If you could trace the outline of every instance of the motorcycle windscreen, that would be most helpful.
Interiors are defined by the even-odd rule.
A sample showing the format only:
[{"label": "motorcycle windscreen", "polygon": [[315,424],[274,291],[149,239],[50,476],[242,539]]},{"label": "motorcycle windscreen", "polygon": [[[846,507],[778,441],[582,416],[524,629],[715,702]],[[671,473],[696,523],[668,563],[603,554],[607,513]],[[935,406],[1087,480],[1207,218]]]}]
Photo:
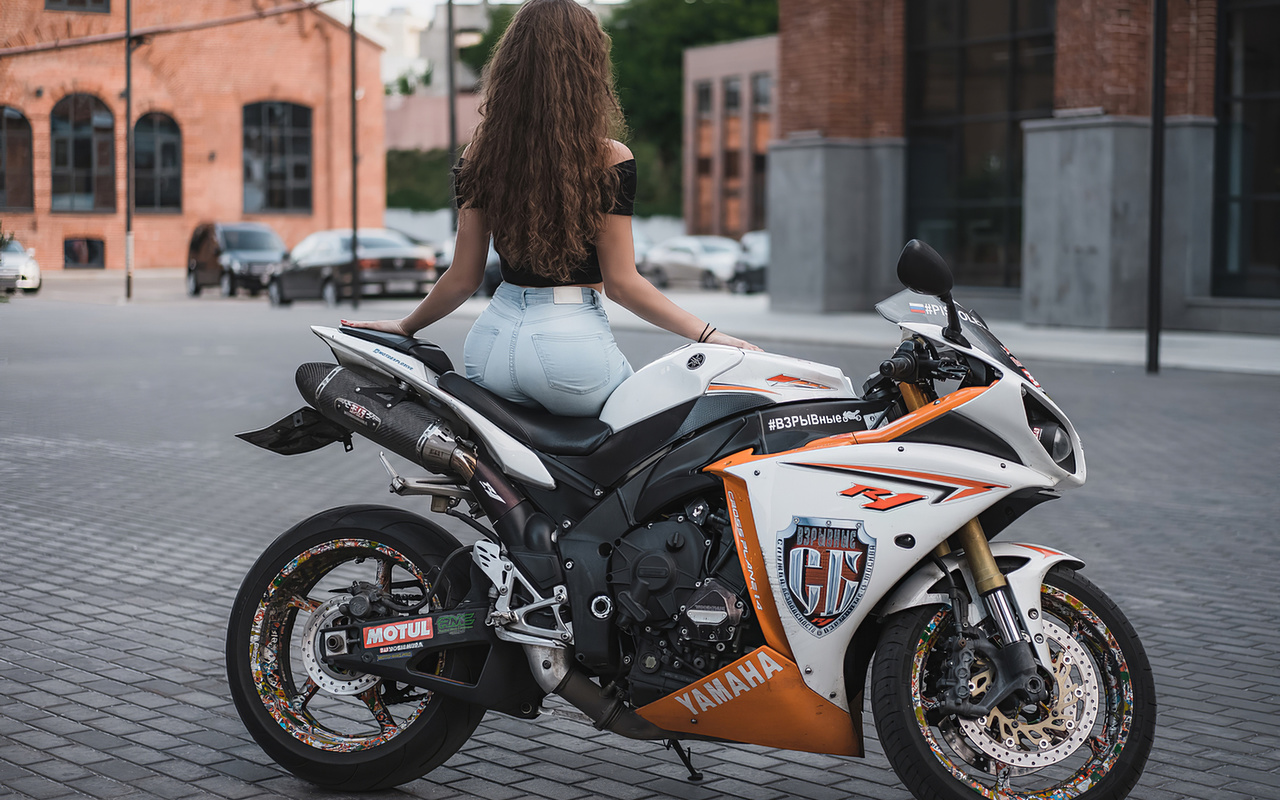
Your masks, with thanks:
[{"label": "motorcycle windscreen", "polygon": [[[874,309],[884,318],[896,324],[924,322],[944,327],[948,324],[947,307],[936,298],[916,293],[910,290],[903,290],[877,304]],[[979,313],[956,304],[963,334],[975,350],[981,351],[1008,369],[1023,376],[1035,386],[1040,386],[1023,365],[1001,342],[989,329]]]},{"label": "motorcycle windscreen", "polygon": [[252,444],[283,455],[294,455],[313,451],[338,441],[343,441],[345,450],[350,451],[353,447],[350,432],[320,415],[315,409],[307,406],[263,429],[237,434],[236,437]]}]

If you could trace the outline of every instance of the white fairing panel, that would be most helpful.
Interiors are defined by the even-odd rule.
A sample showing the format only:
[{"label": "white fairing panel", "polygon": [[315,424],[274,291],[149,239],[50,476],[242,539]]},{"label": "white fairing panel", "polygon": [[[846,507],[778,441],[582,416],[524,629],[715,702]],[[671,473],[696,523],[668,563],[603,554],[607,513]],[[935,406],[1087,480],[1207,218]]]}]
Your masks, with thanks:
[{"label": "white fairing panel", "polygon": [[[1010,493],[1030,487],[1050,487],[1055,481],[1035,470],[978,453],[940,445],[890,442],[793,451],[727,468],[746,483],[765,567],[785,632],[809,688],[847,710],[848,701],[843,674],[844,652],[865,617],[921,559],[962,525]],[[911,534],[912,542],[896,540],[901,534]]]},{"label": "white fairing panel", "polygon": [[834,367],[775,354],[741,350],[723,345],[691,344],[679,348],[647,365],[621,384],[608,399],[599,418],[616,431],[665,410],[703,395],[748,394],[776,403],[821,399],[846,399],[856,397],[850,381]]},{"label": "white fairing panel", "polygon": [[556,487],[554,480],[536,454],[473,409],[437,387],[438,375],[419,360],[407,355],[343,333],[337,329],[312,325],[312,331],[329,345],[339,363],[373,369],[410,385],[419,391],[437,399],[457,414],[486,445],[508,475],[547,489]]}]

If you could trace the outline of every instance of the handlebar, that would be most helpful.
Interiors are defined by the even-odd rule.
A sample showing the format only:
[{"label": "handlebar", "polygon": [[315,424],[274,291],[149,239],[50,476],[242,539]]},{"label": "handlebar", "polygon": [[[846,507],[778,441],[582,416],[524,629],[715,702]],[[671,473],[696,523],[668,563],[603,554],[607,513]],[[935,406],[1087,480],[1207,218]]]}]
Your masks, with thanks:
[{"label": "handlebar", "polygon": [[917,365],[915,357],[910,354],[898,354],[880,363],[879,371],[882,376],[899,381],[911,378],[915,375]]}]

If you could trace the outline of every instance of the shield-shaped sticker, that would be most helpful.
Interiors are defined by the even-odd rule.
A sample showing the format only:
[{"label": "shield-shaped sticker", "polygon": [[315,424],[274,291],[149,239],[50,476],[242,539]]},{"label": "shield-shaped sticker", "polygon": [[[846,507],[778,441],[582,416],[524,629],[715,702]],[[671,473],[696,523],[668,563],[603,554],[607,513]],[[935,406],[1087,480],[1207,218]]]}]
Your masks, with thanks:
[{"label": "shield-shaped sticker", "polygon": [[795,517],[787,528],[778,534],[777,562],[788,605],[795,617],[808,632],[817,637],[825,636],[847,618],[864,594],[874,564],[875,540],[866,531],[862,521]]}]

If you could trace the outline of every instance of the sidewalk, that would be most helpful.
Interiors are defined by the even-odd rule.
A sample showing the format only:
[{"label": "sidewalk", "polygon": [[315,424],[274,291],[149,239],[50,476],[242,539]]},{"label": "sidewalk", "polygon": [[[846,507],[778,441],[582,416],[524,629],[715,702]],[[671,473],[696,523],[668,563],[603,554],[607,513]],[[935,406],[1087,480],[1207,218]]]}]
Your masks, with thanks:
[{"label": "sidewalk", "polygon": [[[873,312],[820,315],[769,311],[768,295],[746,295],[688,290],[669,290],[668,295],[686,309],[720,329],[751,341],[838,345],[892,349],[898,341],[898,330]],[[1146,332],[1139,330],[1105,330],[1033,326],[1010,320],[988,320],[993,331],[1016,356],[1031,363],[1041,360],[1137,366],[1146,366]],[[1280,337],[1270,336],[1176,331],[1164,331],[1160,341],[1160,367],[1280,375]],[[124,275],[117,271],[48,271],[41,295],[65,301],[116,304],[124,304]],[[186,302],[182,269],[150,269],[134,271],[133,302]],[[621,330],[644,330],[651,326],[614,302],[605,301],[611,324]],[[456,313],[477,316],[489,301],[479,297],[468,300]],[[407,301],[380,301],[376,303],[398,308]]]}]

